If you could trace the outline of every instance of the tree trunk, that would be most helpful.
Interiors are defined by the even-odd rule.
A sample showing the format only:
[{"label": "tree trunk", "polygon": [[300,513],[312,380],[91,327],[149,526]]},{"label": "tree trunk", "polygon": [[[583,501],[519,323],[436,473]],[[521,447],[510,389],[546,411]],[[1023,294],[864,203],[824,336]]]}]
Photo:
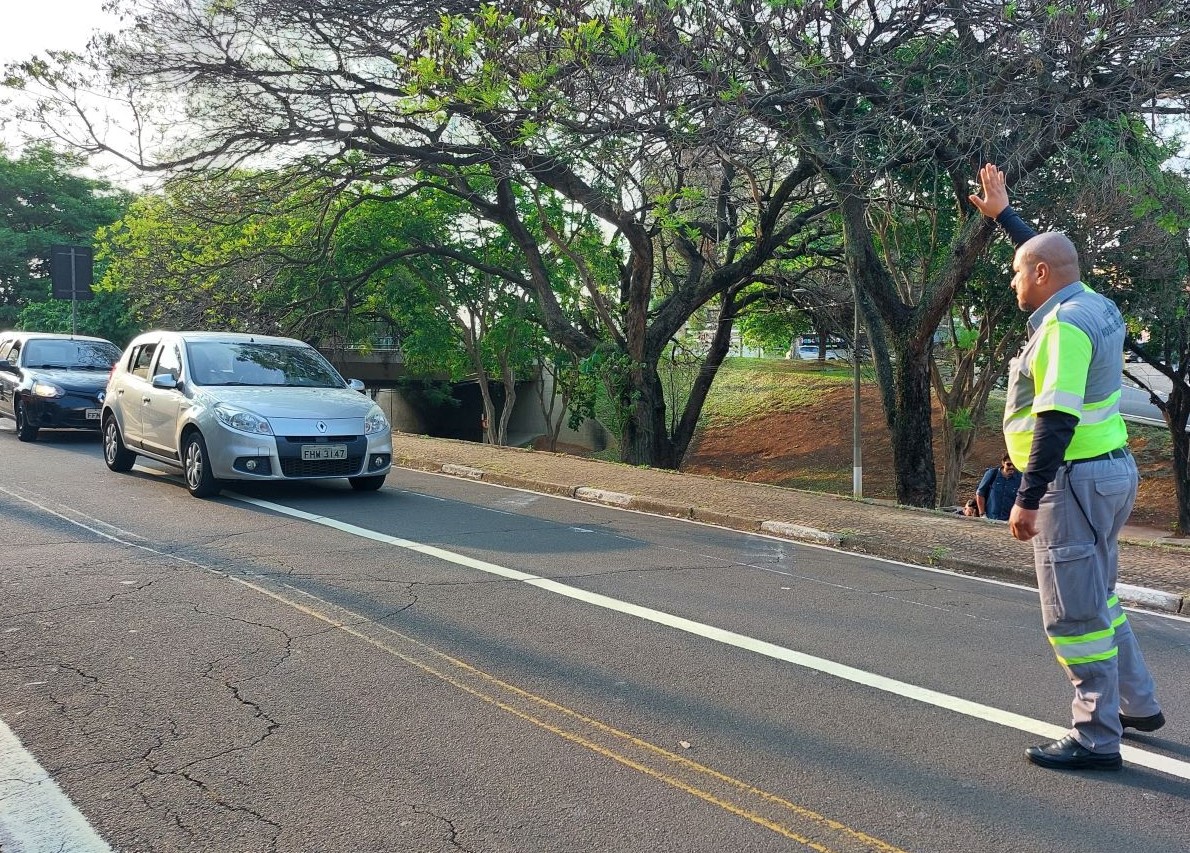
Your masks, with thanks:
[{"label": "tree trunk", "polygon": [[1174,382],[1165,405],[1165,416],[1172,438],[1174,479],[1178,509],[1177,534],[1181,536],[1190,535],[1190,434],[1186,431],[1190,420],[1190,391],[1185,382]]},{"label": "tree trunk", "polygon": [[723,296],[723,306],[720,312],[715,334],[693,383],[680,420],[675,429],[672,441],[675,459],[680,466],[695,432],[697,422],[718,371],[730,350],[731,336],[736,314],[735,291],[730,291]]},{"label": "tree trunk", "polygon": [[939,487],[938,506],[951,506],[962,502],[957,496],[963,466],[976,436],[976,430],[972,428],[958,428],[948,418],[944,418],[942,428],[942,443],[945,456],[942,478]]},{"label": "tree trunk", "polygon": [[629,412],[620,437],[620,461],[630,464],[676,470],[681,459],[675,456],[674,445],[668,434],[665,416],[665,404],[662,384],[658,376],[656,359],[640,365],[639,369],[632,371],[631,400],[623,401],[629,404]]},{"label": "tree trunk", "polygon": [[895,461],[895,484],[898,503],[911,506],[934,507],[936,503],[936,478],[932,448],[932,437],[929,338],[923,343],[897,346],[897,361],[894,368],[896,409],[891,424],[893,457]]}]

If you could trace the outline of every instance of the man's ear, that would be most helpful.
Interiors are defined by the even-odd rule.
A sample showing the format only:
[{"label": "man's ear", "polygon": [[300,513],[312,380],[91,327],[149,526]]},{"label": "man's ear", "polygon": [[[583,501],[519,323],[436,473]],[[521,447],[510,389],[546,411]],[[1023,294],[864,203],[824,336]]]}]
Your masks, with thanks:
[{"label": "man's ear", "polygon": [[1040,285],[1044,285],[1048,280],[1051,270],[1047,262],[1043,261],[1038,261],[1035,266],[1037,280]]}]

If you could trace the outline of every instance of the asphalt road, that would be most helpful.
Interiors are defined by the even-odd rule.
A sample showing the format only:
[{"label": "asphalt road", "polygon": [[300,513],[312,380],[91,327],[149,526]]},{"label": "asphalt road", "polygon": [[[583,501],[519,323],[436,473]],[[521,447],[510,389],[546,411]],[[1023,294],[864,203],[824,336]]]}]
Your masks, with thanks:
[{"label": "asphalt road", "polygon": [[[191,499],[178,479],[142,466],[123,476],[105,470],[96,438],[46,435],[34,447],[17,443],[7,422],[0,432],[0,517],[5,557],[0,576],[0,717],[24,748],[0,745],[0,851],[53,851],[473,851],[715,851],[1185,851],[1190,823],[1190,620],[1132,613],[1171,723],[1154,736],[1130,737],[1121,774],[1062,773],[1031,767],[1022,749],[1063,731],[1071,695],[1041,633],[1034,591],[764,537],[432,475],[396,470],[382,492],[361,495],[342,485],[255,488],[207,502]],[[38,765],[57,781],[69,804],[36,779]]]}]

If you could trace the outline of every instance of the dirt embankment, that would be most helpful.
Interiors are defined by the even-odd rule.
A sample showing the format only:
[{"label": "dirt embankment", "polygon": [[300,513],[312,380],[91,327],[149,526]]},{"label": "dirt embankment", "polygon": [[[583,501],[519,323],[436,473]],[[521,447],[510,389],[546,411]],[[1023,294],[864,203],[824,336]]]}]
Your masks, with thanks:
[{"label": "dirt embankment", "polygon": [[[761,415],[726,426],[701,428],[683,466],[684,471],[849,495],[852,490],[852,393],[850,387],[826,390],[818,400],[799,407],[795,412]],[[1140,466],[1142,482],[1130,523],[1168,532],[1176,517],[1176,499],[1168,449],[1150,450],[1145,439],[1134,434],[1130,445]],[[863,487],[865,498],[895,499],[890,438],[876,389],[866,388],[861,400]],[[982,431],[968,459],[960,485],[960,497],[972,496],[979,479],[986,468],[998,464],[1004,450],[1003,438],[993,428]],[[935,457],[941,457],[936,437]],[[939,424],[935,421],[935,436],[939,436]]]}]

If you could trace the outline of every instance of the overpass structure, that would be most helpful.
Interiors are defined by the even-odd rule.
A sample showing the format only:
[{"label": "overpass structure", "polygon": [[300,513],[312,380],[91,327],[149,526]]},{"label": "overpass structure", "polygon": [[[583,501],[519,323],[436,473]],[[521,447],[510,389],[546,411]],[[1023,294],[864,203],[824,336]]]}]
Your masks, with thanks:
[{"label": "overpass structure", "polygon": [[362,380],[369,388],[395,388],[401,379],[408,378],[401,350],[393,348],[375,348],[366,350],[356,347],[324,347],[319,350],[345,378]]}]

